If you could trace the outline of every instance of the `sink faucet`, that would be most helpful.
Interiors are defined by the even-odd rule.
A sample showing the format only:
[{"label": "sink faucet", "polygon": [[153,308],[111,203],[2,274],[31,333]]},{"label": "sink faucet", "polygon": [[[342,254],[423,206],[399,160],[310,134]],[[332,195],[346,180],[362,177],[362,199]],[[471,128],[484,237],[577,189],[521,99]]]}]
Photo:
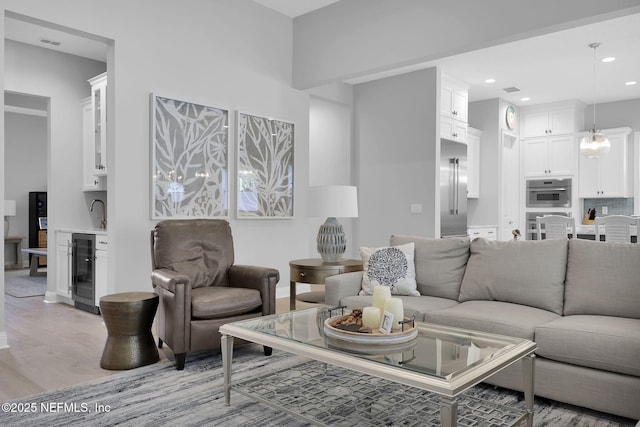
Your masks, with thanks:
[{"label": "sink faucet", "polygon": [[107,224],[106,217],[106,213],[104,201],[100,199],[93,199],[90,206],[90,211],[93,212],[94,206],[96,202],[99,202],[102,206],[102,218],[100,224],[100,229],[104,230],[105,229]]}]

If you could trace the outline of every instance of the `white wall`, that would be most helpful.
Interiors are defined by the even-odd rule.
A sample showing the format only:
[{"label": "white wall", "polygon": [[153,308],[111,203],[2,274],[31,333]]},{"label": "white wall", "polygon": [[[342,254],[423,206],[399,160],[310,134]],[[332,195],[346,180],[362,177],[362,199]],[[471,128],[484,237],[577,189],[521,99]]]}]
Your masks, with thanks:
[{"label": "white wall", "polygon": [[[355,119],[355,142],[358,154],[359,174],[360,215],[358,223],[360,240],[362,246],[379,246],[388,245],[391,234],[406,234],[430,237],[439,236],[439,198],[437,189],[439,185],[439,106],[440,94],[439,70],[432,68],[424,70],[356,85],[354,89]],[[415,203],[423,204],[422,214],[410,214],[410,206]]]},{"label": "white wall", "polygon": [[554,0],[540,0],[528,2],[505,2],[501,0],[458,0],[454,2],[414,0],[389,1],[385,0],[350,0],[339,2],[296,18],[294,22],[294,87],[307,88],[346,78],[351,78],[408,66],[448,56],[590,23],[623,15],[632,10],[638,11],[639,0],[565,0],[561,2]]},{"label": "white wall", "polygon": [[[45,0],[24,1],[8,0],[0,2],[3,9],[93,34],[111,41],[112,48],[108,58],[109,88],[108,158],[110,166],[108,180],[108,217],[109,225],[108,292],[151,291],[150,276],[149,233],[154,224],[149,218],[149,93],[155,92],[180,99],[278,118],[295,123],[295,220],[230,220],[234,236],[237,263],[266,265],[278,268],[281,274],[280,286],[287,287],[289,259],[308,257],[305,189],[308,185],[308,95],[291,88],[291,19],[246,0],[223,1],[191,0],[188,7],[179,2],[142,0],[134,2],[119,0],[105,2],[67,1],[64,8]],[[54,196],[63,191],[59,182],[52,180],[48,188],[51,194],[50,223],[56,215],[59,226],[66,213],[65,199]],[[52,176],[66,173],[70,163],[80,165],[80,154],[57,152],[50,157]],[[52,137],[63,139],[64,129],[52,125]],[[236,118],[232,113],[230,123],[233,130]]]}]

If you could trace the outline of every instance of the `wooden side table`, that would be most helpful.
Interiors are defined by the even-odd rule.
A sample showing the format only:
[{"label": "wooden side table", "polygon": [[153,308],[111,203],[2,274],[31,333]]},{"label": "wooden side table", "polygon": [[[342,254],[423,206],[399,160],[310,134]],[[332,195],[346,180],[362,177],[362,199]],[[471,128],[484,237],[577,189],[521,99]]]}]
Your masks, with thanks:
[{"label": "wooden side table", "polygon": [[[363,265],[361,260],[351,259],[342,259],[337,262],[325,262],[320,258],[315,258],[311,259],[305,259],[293,260],[289,262],[290,268],[290,310],[295,310],[296,306],[296,283],[323,284],[327,277],[339,274],[363,270]],[[324,292],[311,292],[298,295],[301,300],[305,300],[313,302],[322,302],[324,298]]]},{"label": "wooden side table", "polygon": [[4,237],[5,244],[13,244],[15,249],[15,263],[11,264],[5,262],[5,270],[15,270],[23,268],[22,249],[22,245],[23,237]]}]

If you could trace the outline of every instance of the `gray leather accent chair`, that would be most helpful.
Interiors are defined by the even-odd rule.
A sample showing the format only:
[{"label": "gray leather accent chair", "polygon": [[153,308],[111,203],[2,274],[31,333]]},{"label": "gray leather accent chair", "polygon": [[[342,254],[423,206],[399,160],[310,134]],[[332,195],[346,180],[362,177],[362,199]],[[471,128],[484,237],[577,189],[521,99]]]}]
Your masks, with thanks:
[{"label": "gray leather accent chair", "polygon": [[[177,370],[183,370],[187,353],[211,350],[219,352],[221,347],[219,327],[226,323],[275,313],[275,289],[279,279],[279,271],[271,268],[243,265],[234,265],[234,250],[231,229],[227,221],[206,219],[180,219],[160,221],[151,233],[152,272],[151,277],[154,290],[159,296],[159,305],[156,317],[156,325],[159,349],[165,343],[174,351]],[[271,355],[271,348],[264,347],[265,355]]]}]

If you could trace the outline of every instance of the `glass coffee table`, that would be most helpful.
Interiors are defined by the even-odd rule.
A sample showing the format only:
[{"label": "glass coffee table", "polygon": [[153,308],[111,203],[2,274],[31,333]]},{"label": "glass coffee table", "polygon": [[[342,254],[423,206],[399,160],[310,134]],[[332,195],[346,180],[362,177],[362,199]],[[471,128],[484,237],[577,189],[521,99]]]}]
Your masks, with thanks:
[{"label": "glass coffee table", "polygon": [[342,314],[341,310],[324,306],[278,314],[225,324],[221,328],[225,404],[230,405],[232,354],[234,337],[277,349],[331,365],[434,393],[439,396],[439,415],[441,426],[457,426],[458,400],[462,393],[503,369],[517,362],[522,363],[524,400],[524,413],[517,423],[532,426],[533,422],[535,343],[529,340],[443,326],[415,322],[413,326],[417,331],[410,340],[401,339],[382,345],[354,342],[349,338],[343,342],[327,332],[326,320]]}]

